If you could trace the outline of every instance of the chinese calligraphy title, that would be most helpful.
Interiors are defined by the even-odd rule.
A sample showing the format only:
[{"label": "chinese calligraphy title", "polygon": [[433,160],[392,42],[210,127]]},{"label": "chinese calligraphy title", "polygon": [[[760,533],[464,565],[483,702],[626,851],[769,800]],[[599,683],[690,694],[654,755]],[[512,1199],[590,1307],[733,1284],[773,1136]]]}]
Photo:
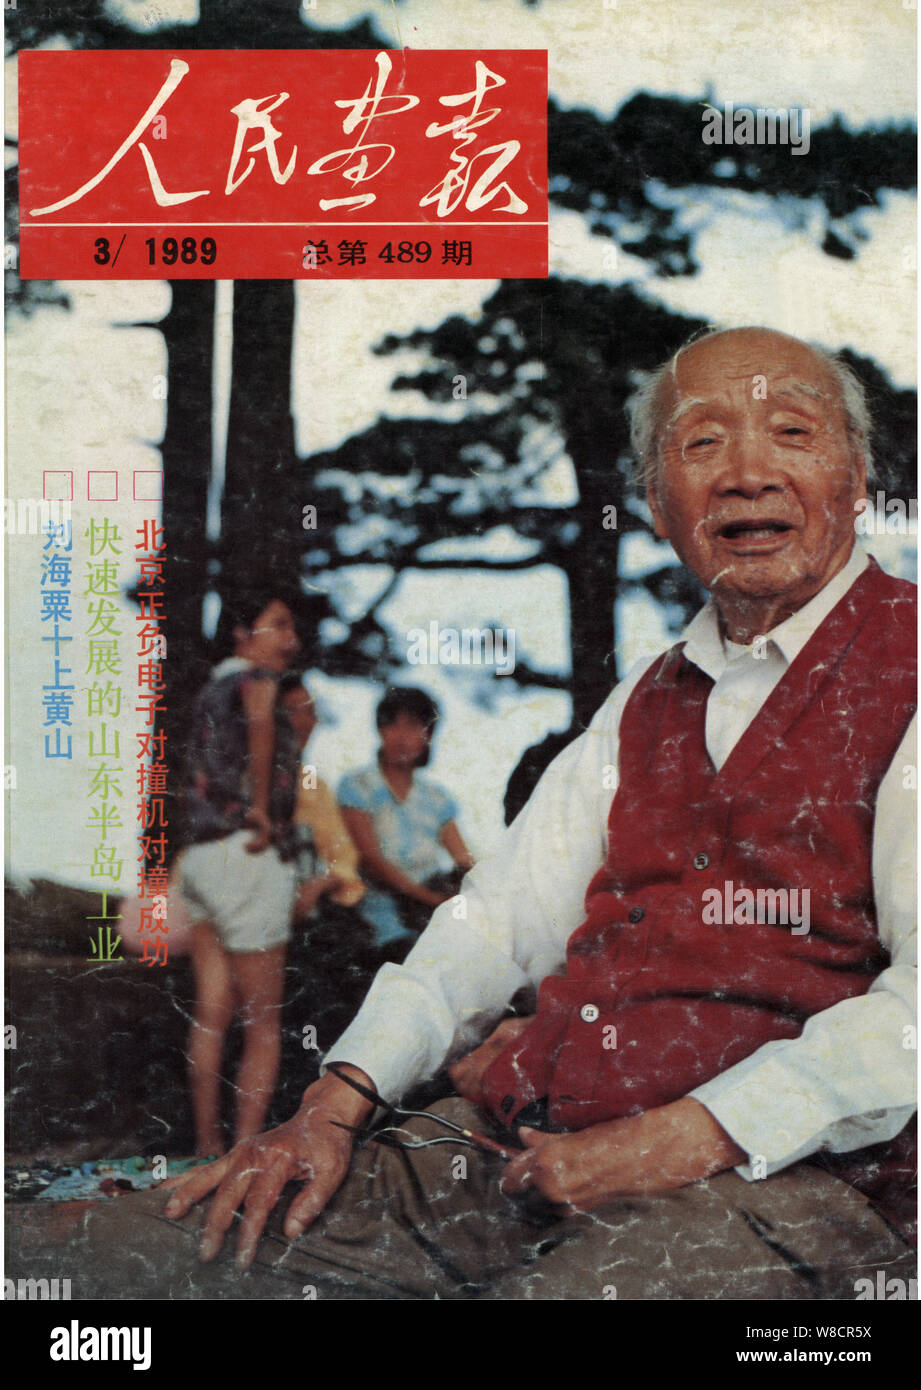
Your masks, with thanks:
[{"label": "chinese calligraphy title", "polygon": [[[504,139],[480,147],[480,132],[503,114],[502,106],[485,106],[487,95],[506,85],[506,79],[477,57],[471,90],[437,96],[438,104],[454,113],[448,121],[431,121],[424,128],[424,139],[453,142],[446,172],[418,198],[418,208],[433,206],[439,219],[461,208],[474,214],[488,207],[493,212],[520,216],[528,211],[528,204],[501,175],[517,160],[523,145],[519,138]],[[311,160],[305,171],[308,178],[340,179],[356,191],[339,196],[318,196],[317,205],[323,212],[342,207],[357,212],[377,202],[376,192],[358,187],[375,181],[398,155],[398,145],[391,140],[369,138],[376,123],[391,124],[395,118],[421,105],[420,95],[386,91],[394,70],[390,54],[381,51],[375,57],[376,75],[369,79],[362,96],[335,99],[334,106],[348,112],[342,120],[342,133],[354,141]],[[168,138],[169,128],[165,107],[191,70],[189,62],[173,57],[168,74],[154,98],[106,162],[74,190],[50,204],[28,208],[30,217],[45,217],[76,204],[105,181],[118,164],[135,148],[143,160],[152,197],[159,208],[173,207],[207,197],[214,189],[168,190],[149,144]],[[273,184],[285,186],[297,170],[301,148],[289,137],[286,141],[272,118],[291,97],[283,91],[255,98],[247,96],[229,108],[237,123],[223,185],[224,196],[231,197],[252,174],[261,155]],[[405,160],[403,176],[416,165],[415,157]]]}]

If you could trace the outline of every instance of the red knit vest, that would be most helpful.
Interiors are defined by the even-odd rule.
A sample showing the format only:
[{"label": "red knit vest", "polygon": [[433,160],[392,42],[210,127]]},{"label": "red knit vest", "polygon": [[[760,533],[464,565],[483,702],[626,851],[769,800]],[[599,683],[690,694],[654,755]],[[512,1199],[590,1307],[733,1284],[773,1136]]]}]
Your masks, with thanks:
[{"label": "red knit vest", "polygon": [[[808,1017],[865,991],[889,962],[877,934],[871,871],[873,821],[877,792],[915,710],[916,588],[886,575],[872,562],[809,640],[717,773],[705,748],[705,714],[712,681],[675,647],[647,671],[627,702],[620,726],[618,787],[608,819],[608,856],[586,891],[586,919],[568,942],[566,974],[543,981],[533,1024],[492,1064],[483,1081],[488,1107],[506,1125],[529,1103],[546,1097],[551,1128],[576,1129],[672,1102],[739,1062],[770,1040],[797,1037]],[[795,898],[762,897],[761,912],[746,911],[743,890],[798,890]],[[808,933],[785,923],[784,901],[802,913],[804,888],[809,890]]]}]

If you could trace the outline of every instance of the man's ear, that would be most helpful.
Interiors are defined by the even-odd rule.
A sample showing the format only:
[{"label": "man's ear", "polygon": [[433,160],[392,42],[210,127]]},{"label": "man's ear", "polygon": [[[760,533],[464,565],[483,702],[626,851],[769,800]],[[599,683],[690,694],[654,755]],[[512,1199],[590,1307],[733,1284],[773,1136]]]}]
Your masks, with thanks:
[{"label": "man's ear", "polygon": [[232,634],[235,647],[238,647],[248,641],[252,635],[251,630],[242,624],[236,624],[232,630]]},{"label": "man's ear", "polygon": [[668,530],[662,512],[657,492],[656,481],[653,479],[647,483],[647,499],[653,517],[655,534],[660,540],[668,540]]}]

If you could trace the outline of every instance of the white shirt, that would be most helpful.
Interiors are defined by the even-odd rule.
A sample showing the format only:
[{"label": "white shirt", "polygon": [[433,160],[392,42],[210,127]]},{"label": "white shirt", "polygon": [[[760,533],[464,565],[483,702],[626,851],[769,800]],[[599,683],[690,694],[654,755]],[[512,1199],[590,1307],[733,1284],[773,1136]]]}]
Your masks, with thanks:
[{"label": "white shirt", "polygon": [[[356,1019],[325,1059],[353,1063],[369,1075],[384,1098],[394,1099],[481,1040],[517,990],[563,968],[567,940],[584,919],[585,889],[605,858],[607,818],[616,787],[620,721],[627,699],[655,657],[642,661],[614,690],[589,726],[548,768],[523,811],[494,848],[465,878],[460,897],[441,906],[402,967],[384,966]],[[873,878],[879,935],[893,962],[863,996],[846,1000],[810,1018],[797,1039],[774,1041],[690,1093],[709,1110],[750,1159],[736,1170],[745,1178],[765,1177],[820,1149],[842,1152],[891,1139],[903,1128],[915,1109],[915,789],[917,778],[916,727],[914,720],[880,786],[874,823]],[[705,718],[707,750],[718,769],[796,656],[868,563],[857,547],[843,570],[803,608],[747,649],[722,641],[712,600],[686,628],[684,655],[714,680]]]}]

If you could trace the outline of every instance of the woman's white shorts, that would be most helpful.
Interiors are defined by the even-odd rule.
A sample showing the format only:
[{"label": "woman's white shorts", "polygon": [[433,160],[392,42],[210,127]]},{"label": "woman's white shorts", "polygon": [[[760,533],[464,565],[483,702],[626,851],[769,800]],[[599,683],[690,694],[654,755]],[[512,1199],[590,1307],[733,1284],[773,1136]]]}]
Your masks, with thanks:
[{"label": "woman's white shorts", "polygon": [[207,920],[214,925],[225,948],[231,952],[259,952],[286,943],[292,935],[291,922],[296,890],[296,873],[294,864],[281,861],[273,846],[254,854],[244,848],[254,837],[255,830],[244,829],[222,839],[190,846],[183,852],[180,873],[180,885],[189,907],[189,915],[193,922]]}]

